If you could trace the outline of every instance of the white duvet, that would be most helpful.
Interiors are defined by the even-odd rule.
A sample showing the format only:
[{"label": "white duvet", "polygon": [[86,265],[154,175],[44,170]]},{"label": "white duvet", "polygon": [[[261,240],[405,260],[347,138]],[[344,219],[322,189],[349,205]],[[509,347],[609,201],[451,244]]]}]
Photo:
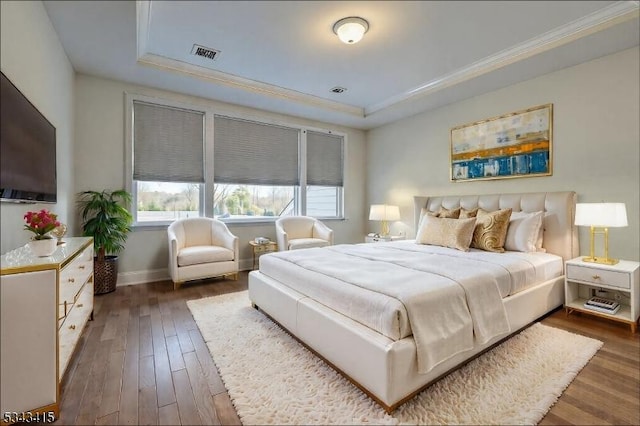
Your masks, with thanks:
[{"label": "white duvet", "polygon": [[[476,344],[482,344],[499,335],[505,335],[510,331],[500,289],[505,287],[505,276],[510,282],[507,287],[521,286],[520,282],[535,279],[535,268],[523,266],[524,260],[500,254],[477,251],[465,253],[440,247],[420,245],[408,242],[332,246],[318,249],[297,250],[266,255],[261,258],[260,271],[347,316],[385,334],[393,334],[392,338],[402,338],[406,334],[403,330],[409,329],[416,343],[419,373],[425,373],[457,354],[470,349]],[[403,314],[409,324],[403,324]],[[398,336],[394,327],[399,327]]]}]

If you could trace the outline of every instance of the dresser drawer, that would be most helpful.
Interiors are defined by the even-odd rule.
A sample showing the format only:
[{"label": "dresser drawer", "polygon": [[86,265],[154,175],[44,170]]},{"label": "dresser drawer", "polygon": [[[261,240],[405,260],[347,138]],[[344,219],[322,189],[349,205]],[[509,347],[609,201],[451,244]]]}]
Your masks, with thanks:
[{"label": "dresser drawer", "polygon": [[597,268],[573,265],[569,264],[567,267],[567,280],[577,280],[598,286],[602,285],[606,286],[630,289],[630,274],[626,273]]},{"label": "dresser drawer", "polygon": [[66,317],[59,320],[59,358],[60,364],[59,375],[59,379],[62,378],[74,349],[85,326],[93,310],[93,282],[89,280],[82,288],[75,303],[69,309]]},{"label": "dresser drawer", "polygon": [[71,304],[75,303],[78,293],[84,284],[89,278],[92,272],[93,266],[93,252],[92,247],[88,247],[61,270],[60,275],[60,283],[59,304],[63,307],[64,303]]}]

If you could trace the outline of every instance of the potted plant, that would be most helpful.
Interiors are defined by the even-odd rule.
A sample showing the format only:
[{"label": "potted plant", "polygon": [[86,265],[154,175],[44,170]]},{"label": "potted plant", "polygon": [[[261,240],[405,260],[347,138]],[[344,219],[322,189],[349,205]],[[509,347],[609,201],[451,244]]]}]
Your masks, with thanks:
[{"label": "potted plant", "polygon": [[57,240],[53,239],[50,233],[62,224],[57,219],[57,215],[45,209],[38,211],[33,211],[27,212],[24,216],[25,223],[24,229],[33,233],[34,235],[28,245],[32,252],[37,256],[42,257],[49,256],[54,253],[57,247]]},{"label": "potted plant", "polygon": [[104,190],[100,191],[85,191],[80,193],[78,202],[82,219],[82,230],[84,236],[92,236],[94,240],[95,255],[94,260],[94,294],[100,294],[107,293],[115,290],[117,281],[117,254],[123,250],[128,234],[131,230],[132,216],[127,208],[131,201],[131,194],[124,190],[116,190],[112,191]]}]

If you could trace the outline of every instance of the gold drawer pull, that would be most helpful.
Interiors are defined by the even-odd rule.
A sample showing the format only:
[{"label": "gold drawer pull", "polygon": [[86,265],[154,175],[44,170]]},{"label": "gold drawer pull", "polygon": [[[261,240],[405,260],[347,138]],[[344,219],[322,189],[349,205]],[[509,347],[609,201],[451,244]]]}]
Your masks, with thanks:
[{"label": "gold drawer pull", "polygon": [[64,304],[64,316],[68,315],[67,314],[67,302],[65,299]]},{"label": "gold drawer pull", "polygon": [[70,283],[74,283],[75,281],[75,279],[73,278],[69,278],[68,281]]},{"label": "gold drawer pull", "polygon": [[74,330],[75,330],[76,326],[72,324],[72,325],[69,326],[69,329]]},{"label": "gold drawer pull", "polygon": [[77,304],[76,306],[79,308],[83,307],[83,304]]},{"label": "gold drawer pull", "polygon": [[599,280],[601,277],[598,275],[594,275],[591,277],[595,280]]},{"label": "gold drawer pull", "polygon": [[85,265],[81,265],[80,264],[79,269],[85,269]]}]

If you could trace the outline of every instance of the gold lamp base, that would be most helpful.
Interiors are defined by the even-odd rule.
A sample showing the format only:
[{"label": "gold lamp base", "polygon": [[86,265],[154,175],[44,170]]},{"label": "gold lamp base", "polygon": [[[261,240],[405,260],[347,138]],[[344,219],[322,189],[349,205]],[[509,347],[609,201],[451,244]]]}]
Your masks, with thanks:
[{"label": "gold lamp base", "polygon": [[[610,265],[615,265],[620,261],[617,259],[613,259],[608,257],[609,253],[608,234],[608,228],[606,227],[601,228],[593,226],[591,226],[590,233],[590,256],[584,257],[583,256],[582,261],[587,262],[603,264]],[[602,233],[604,236],[604,257],[595,257],[595,246],[594,242],[596,233]]]},{"label": "gold lamp base", "polygon": [[388,223],[386,220],[382,220],[381,225],[381,232],[380,236],[382,237],[386,237],[388,236],[390,232],[390,228]]},{"label": "gold lamp base", "polygon": [[582,260],[583,262],[600,263],[598,264],[614,265],[620,262],[618,259],[605,258],[601,257],[600,258],[596,257],[592,257],[588,256],[590,257],[583,257]]}]

